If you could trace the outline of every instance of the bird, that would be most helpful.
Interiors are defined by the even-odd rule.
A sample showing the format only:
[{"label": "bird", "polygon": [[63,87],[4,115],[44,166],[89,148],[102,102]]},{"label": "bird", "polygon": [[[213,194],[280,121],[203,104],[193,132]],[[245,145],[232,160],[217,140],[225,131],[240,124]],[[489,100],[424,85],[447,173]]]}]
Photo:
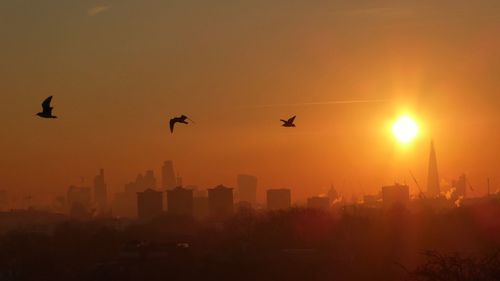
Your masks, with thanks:
[{"label": "bird", "polygon": [[179,116],[181,117],[175,117],[171,119],[170,120],[170,130],[172,134],[173,132],[175,123],[177,123],[190,124],[185,120],[190,120],[193,124],[194,122],[194,121],[188,117],[184,115]]},{"label": "bird", "polygon": [[42,103],[42,112],[35,114],[42,118],[57,118],[57,116],[53,116],[52,113],[53,107],[51,107],[51,104],[52,96],[47,97]]},{"label": "bird", "polygon": [[282,126],[285,127],[296,127],[294,123],[293,123],[296,117],[297,116],[294,116],[292,117],[287,120],[280,119],[281,122],[283,122]]}]

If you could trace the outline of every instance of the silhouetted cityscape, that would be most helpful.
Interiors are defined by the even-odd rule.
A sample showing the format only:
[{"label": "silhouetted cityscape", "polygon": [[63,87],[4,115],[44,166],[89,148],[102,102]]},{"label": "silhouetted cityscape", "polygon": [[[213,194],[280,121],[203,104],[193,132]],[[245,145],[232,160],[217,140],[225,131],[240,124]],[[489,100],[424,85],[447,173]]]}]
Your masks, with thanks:
[{"label": "silhouetted cityscape", "polygon": [[[9,254],[0,257],[0,280],[25,280],[39,278],[83,280],[120,279],[124,280],[173,278],[177,280],[193,280],[199,278],[253,280],[263,278],[290,280],[460,280],[451,278],[459,271],[466,270],[473,280],[498,280],[500,265],[498,251],[500,244],[500,195],[498,191],[485,197],[467,198],[468,183],[465,174],[459,176],[446,191],[439,186],[436,151],[432,142],[430,149],[428,183],[426,191],[411,195],[409,185],[398,183],[381,187],[378,194],[366,195],[360,200],[348,201],[332,185],[324,195],[310,196],[304,205],[294,203],[291,188],[272,188],[265,190],[266,202],[259,202],[256,197],[259,190],[257,176],[242,174],[236,176],[237,190],[221,185],[203,190],[195,186],[182,187],[176,178],[172,161],[165,161],[161,169],[161,187],[156,186],[157,181],[152,170],[141,173],[110,200],[103,169],[94,177],[93,188],[73,185],[69,187],[65,197],[57,196],[52,211],[32,207],[25,209],[8,209],[13,205],[6,191],[0,191],[0,206],[4,211],[0,213],[0,252]],[[30,245],[31,249],[12,253],[13,242]],[[29,259],[36,253],[52,257],[35,263]],[[54,263],[71,267],[70,271],[52,271]],[[51,245],[51,251],[61,252],[55,256],[45,251],[44,244]],[[71,252],[72,260],[60,260]],[[247,277],[240,273],[251,267]],[[458,251],[467,255],[447,254]],[[40,244],[36,240],[53,241]],[[434,250],[419,253],[419,249]],[[17,263],[7,262],[18,258]]]},{"label": "silhouetted cityscape", "polygon": [[415,281],[500,281],[500,78],[500,0],[245,1],[172,0],[168,1],[109,0],[66,0],[32,1],[0,1],[0,67],[2,106],[0,113],[0,281]]}]

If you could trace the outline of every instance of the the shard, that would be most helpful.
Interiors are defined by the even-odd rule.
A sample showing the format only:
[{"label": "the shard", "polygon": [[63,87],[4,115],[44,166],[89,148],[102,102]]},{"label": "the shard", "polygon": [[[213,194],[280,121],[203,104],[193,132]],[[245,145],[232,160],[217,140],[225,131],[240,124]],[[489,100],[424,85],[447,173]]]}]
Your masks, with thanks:
[{"label": "the shard", "polygon": [[436,155],[433,141],[431,141],[430,153],[429,160],[428,179],[427,184],[427,196],[433,198],[439,196],[440,192],[440,184],[437,163]]}]

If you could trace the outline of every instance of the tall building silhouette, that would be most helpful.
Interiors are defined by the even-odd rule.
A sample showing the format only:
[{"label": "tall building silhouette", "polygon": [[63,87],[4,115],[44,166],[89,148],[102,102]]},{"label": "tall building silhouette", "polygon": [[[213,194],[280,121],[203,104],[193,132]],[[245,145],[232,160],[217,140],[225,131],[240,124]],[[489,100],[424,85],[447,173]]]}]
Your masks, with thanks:
[{"label": "tall building silhouette", "polygon": [[438,171],[436,155],[433,141],[431,141],[430,151],[429,162],[428,176],[427,189],[427,196],[430,197],[435,197],[439,196],[440,192],[440,184]]},{"label": "tall building silhouette", "polygon": [[220,185],[216,187],[208,190],[208,196],[209,212],[212,217],[219,218],[225,218],[233,214],[233,189]]},{"label": "tall building silhouette", "polygon": [[105,182],[104,175],[104,170],[100,168],[100,173],[94,179],[94,199],[100,212],[104,212],[107,208],[107,186]]},{"label": "tall building silhouette", "polygon": [[138,218],[142,220],[149,220],[154,218],[162,214],[163,210],[163,193],[159,191],[156,191],[152,189],[148,189],[144,191],[137,193]]},{"label": "tall building silhouette", "polygon": [[202,190],[198,189],[194,186],[193,186],[189,188],[193,190],[193,213],[195,218],[199,219],[203,219],[209,216],[209,206],[208,199],[207,190]]},{"label": "tall building silhouette", "polygon": [[282,210],[290,208],[291,204],[291,193],[290,189],[269,189],[271,190],[267,190],[267,208],[270,210]]},{"label": "tall building silhouette", "polygon": [[169,190],[173,189],[177,186],[176,183],[176,178],[173,166],[173,162],[169,160],[165,161],[162,167],[162,189],[165,190]]},{"label": "tall building silhouette", "polygon": [[193,190],[189,189],[183,188],[179,186],[171,190],[167,190],[167,199],[168,213],[176,215],[182,215],[193,216]]},{"label": "tall building silhouette", "polygon": [[125,184],[123,192],[120,192],[115,195],[115,199],[113,205],[113,214],[118,216],[125,217],[136,217],[138,213],[137,197],[137,193],[142,192],[148,189],[154,189],[156,185],[156,180],[154,174],[152,170],[148,170],[143,177],[142,173],[137,176],[135,181]]},{"label": "tall building silhouette", "polygon": [[155,189],[156,187],[156,178],[155,178],[153,170],[147,170],[144,177],[143,178],[142,187],[146,189]]},{"label": "tall building silhouette", "polygon": [[242,201],[247,202],[253,205],[257,204],[256,203],[257,191],[257,179],[255,176],[247,175],[238,175],[237,178],[238,193],[239,197],[239,201]]},{"label": "tall building silhouette", "polygon": [[383,204],[384,208],[391,208],[396,205],[403,206],[407,206],[409,202],[409,188],[407,185],[395,184],[396,185],[382,187],[382,196]]}]

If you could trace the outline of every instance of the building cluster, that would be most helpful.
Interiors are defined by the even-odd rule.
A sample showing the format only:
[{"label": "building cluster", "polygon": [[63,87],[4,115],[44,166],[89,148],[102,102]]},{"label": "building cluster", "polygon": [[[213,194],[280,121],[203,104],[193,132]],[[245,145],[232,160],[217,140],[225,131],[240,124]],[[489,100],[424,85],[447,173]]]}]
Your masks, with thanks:
[{"label": "building cluster", "polygon": [[93,216],[106,216],[110,215],[110,210],[108,204],[108,193],[107,186],[105,182],[104,170],[100,168],[99,174],[94,179],[92,188],[89,187],[72,185],[68,189],[65,197],[56,197],[56,203],[57,207],[62,210],[66,209],[73,218],[85,218]]},{"label": "building cluster", "polygon": [[[203,191],[194,186],[183,186],[181,178],[175,174],[174,166],[172,161],[165,161],[161,169],[161,181],[158,186],[153,170],[149,170],[137,176],[135,180],[125,185],[122,191],[116,193],[113,201],[109,202],[107,185],[105,181],[104,170],[100,170],[93,182],[93,188],[76,186],[70,186],[65,197],[58,199],[59,205],[64,205],[72,217],[81,218],[92,216],[113,216],[148,220],[165,213],[182,216],[192,216],[196,218],[225,218],[240,210],[265,209],[274,211],[289,209],[292,205],[292,194],[290,189],[270,189],[266,191],[265,205],[260,205],[257,199],[258,181],[255,176],[244,174],[238,175],[236,179],[237,188],[235,189],[220,185]],[[415,182],[419,190],[418,198],[438,202],[445,200],[459,206],[467,195],[467,189],[473,189],[464,174],[453,180],[447,190],[443,192],[439,177],[436,153],[433,142],[431,141],[428,170],[428,176],[426,190],[422,191],[415,178]],[[383,186],[378,194],[370,195],[364,195],[361,201],[355,200],[367,207],[389,209],[395,207],[408,207],[411,202],[410,189],[407,184],[396,184],[387,186]],[[308,208],[322,209],[326,210],[339,203],[346,203],[333,186],[325,195],[309,197],[305,203]],[[0,209],[8,203],[7,192],[0,190]]]},{"label": "building cluster", "polygon": [[[164,208],[163,200],[164,196],[164,192],[152,189],[148,189],[137,193],[137,202],[138,218],[142,220],[149,220],[155,217],[162,215],[165,211],[170,214],[185,216],[192,216],[198,218],[226,219],[235,213],[235,206],[245,207],[250,209],[255,206],[245,200],[240,200],[236,205],[235,201],[233,189],[222,185],[207,189],[206,195],[200,193],[196,196],[194,190],[178,186],[171,190],[166,190],[167,198],[167,206]],[[272,189],[267,191],[267,208],[271,210],[281,210],[291,208],[291,193],[290,189]],[[246,189],[244,186],[239,185],[238,190]],[[254,191],[254,186],[251,186]]]}]

